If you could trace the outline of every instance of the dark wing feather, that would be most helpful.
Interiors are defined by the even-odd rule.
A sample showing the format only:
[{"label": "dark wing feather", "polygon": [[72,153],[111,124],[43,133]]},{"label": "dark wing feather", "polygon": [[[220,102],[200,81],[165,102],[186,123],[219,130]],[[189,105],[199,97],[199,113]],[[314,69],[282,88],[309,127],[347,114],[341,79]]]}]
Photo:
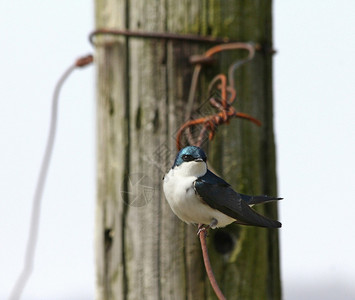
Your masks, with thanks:
[{"label": "dark wing feather", "polygon": [[243,194],[239,194],[244,201],[249,205],[253,205],[265,203],[280,200],[284,199],[282,198],[273,197],[265,195],[253,196]]},{"label": "dark wing feather", "polygon": [[267,218],[259,214],[251,208],[249,206],[242,198],[241,194],[239,194],[232,189],[229,184],[208,170],[206,174],[195,181],[195,190],[208,205],[235,219],[242,224],[249,225],[272,228],[277,228],[281,227],[281,223],[277,221]]}]

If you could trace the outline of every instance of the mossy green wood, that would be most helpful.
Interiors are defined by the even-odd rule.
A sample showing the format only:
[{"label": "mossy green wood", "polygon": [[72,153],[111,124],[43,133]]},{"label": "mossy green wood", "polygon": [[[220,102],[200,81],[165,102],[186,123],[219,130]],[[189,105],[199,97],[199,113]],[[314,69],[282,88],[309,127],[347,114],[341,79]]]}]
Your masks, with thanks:
[{"label": "mossy green wood", "polygon": [[[162,193],[162,176],[170,167],[176,153],[174,135],[185,119],[185,111],[193,68],[187,61],[190,55],[203,53],[207,49],[206,45],[171,41],[147,40],[112,36],[98,38],[95,60],[97,65],[97,145],[98,168],[96,240],[97,299],[215,299],[214,294],[206,277],[195,227],[185,225],[173,215]],[[242,41],[252,41],[271,47],[271,1],[208,1],[96,0],[96,27],[138,30],[152,32],[188,33],[226,37]],[[232,120],[230,124],[219,128],[215,140],[209,145],[209,163],[237,189],[242,192],[276,194],[275,160],[272,117],[272,105],[271,56],[258,53],[253,61],[236,72],[236,80],[238,100],[236,108],[260,119],[264,123],[262,128],[243,120]],[[225,229],[212,231],[208,238],[210,254],[217,280],[228,299],[280,299],[278,240],[277,230],[260,229],[233,225]],[[219,63],[212,67],[204,67],[194,108],[207,99],[207,82],[218,72],[226,72],[228,65],[245,54],[231,51],[218,55]],[[269,204],[259,210],[272,217],[277,218],[276,206]],[[225,253],[218,252],[214,245],[216,241],[222,245],[232,240],[232,247]],[[141,179],[141,185],[134,185]]]}]

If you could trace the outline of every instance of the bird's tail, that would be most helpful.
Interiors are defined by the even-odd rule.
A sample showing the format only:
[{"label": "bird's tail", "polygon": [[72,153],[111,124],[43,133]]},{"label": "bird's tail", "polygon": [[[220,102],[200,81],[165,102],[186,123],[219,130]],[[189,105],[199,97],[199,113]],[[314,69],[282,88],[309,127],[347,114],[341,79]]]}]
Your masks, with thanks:
[{"label": "bird's tail", "polygon": [[243,201],[244,201],[250,206],[258,204],[266,203],[274,201],[282,200],[284,198],[279,198],[265,195],[253,196],[242,194],[240,194]]}]

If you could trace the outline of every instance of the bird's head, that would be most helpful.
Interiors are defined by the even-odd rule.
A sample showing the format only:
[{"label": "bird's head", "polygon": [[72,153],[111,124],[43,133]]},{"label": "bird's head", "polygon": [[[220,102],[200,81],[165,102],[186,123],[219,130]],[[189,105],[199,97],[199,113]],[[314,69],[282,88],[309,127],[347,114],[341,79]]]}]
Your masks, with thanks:
[{"label": "bird's head", "polygon": [[173,165],[173,168],[178,167],[183,165],[187,166],[183,168],[189,167],[190,171],[193,173],[197,172],[200,173],[197,169],[201,169],[202,167],[204,174],[206,171],[206,163],[207,159],[206,155],[202,149],[198,147],[194,146],[188,146],[179,151],[179,152],[176,157],[175,161]]}]

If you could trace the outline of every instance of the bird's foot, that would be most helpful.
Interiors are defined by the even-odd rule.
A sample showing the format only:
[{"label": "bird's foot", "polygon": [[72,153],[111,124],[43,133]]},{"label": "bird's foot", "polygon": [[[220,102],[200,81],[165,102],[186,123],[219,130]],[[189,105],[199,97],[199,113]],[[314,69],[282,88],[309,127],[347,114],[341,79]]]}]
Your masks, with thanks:
[{"label": "bird's foot", "polygon": [[205,232],[205,236],[207,236],[207,230],[210,226],[209,225],[205,226],[204,224],[199,224],[198,226],[198,230],[197,235],[198,237],[203,230]]},{"label": "bird's foot", "polygon": [[199,237],[199,234],[203,231],[205,231],[205,235],[207,236],[207,231],[210,227],[212,229],[216,228],[217,224],[218,224],[218,220],[214,218],[213,218],[210,224],[209,225],[199,224],[198,226],[198,230],[197,234]]}]

